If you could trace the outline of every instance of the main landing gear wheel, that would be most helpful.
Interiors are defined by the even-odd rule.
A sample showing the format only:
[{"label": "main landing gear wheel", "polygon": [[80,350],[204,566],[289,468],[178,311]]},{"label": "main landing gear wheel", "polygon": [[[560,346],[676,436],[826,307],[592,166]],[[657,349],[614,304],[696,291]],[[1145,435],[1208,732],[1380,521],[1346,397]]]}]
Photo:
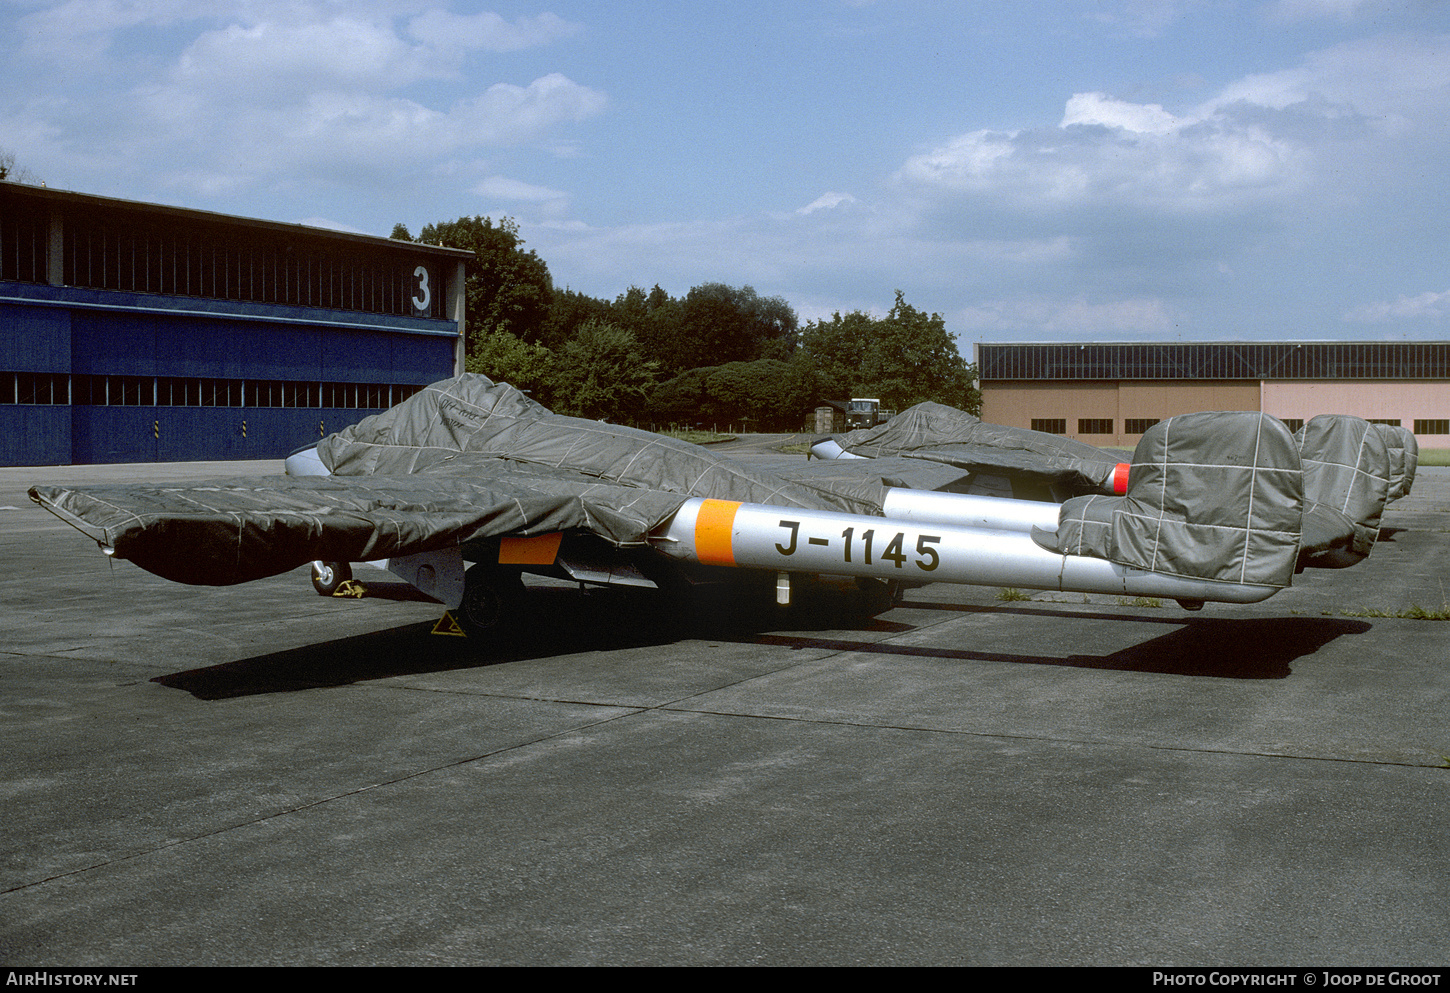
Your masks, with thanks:
[{"label": "main landing gear wheel", "polygon": [[474,566],[465,573],[465,586],[461,604],[454,616],[470,637],[495,636],[508,629],[518,620],[525,594],[525,588],[520,572]]},{"label": "main landing gear wheel", "polygon": [[311,565],[311,577],[313,586],[319,595],[326,596],[332,596],[342,584],[352,578],[352,571],[349,563],[314,561]]}]

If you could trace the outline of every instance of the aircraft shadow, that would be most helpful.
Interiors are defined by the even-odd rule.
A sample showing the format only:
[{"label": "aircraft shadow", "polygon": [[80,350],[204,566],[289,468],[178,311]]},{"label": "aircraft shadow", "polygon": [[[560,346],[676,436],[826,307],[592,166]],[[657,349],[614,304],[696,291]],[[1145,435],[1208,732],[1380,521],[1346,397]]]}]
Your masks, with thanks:
[{"label": "aircraft shadow", "polygon": [[1075,614],[1053,611],[1031,611],[1047,615],[1078,618],[1099,617],[1177,625],[1176,629],[1160,636],[1105,655],[1071,654],[1061,658],[1018,654],[777,635],[766,635],[757,640],[764,644],[877,654],[1028,664],[1203,677],[1242,679],[1283,679],[1291,675],[1293,662],[1316,651],[1343,635],[1364,633],[1372,626],[1364,621],[1333,618],[1210,618],[1173,620],[1138,616]]},{"label": "aircraft shadow", "polygon": [[[525,615],[515,619],[510,631],[488,639],[432,636],[433,622],[417,623],[154,677],[152,681],[209,700],[339,686],[387,678],[481,667],[516,661],[662,645],[689,639],[749,641],[771,629],[905,632],[913,626],[851,612],[848,604],[826,600],[783,616],[758,595],[719,591],[701,592],[687,605],[654,592],[612,588],[592,589],[582,594],[573,587],[537,587],[530,590]],[[428,599],[404,584],[368,583],[367,595],[387,598],[396,586],[400,599]]]},{"label": "aircraft shadow", "polygon": [[1110,654],[1055,657],[883,643],[808,632],[906,632],[916,626],[850,610],[848,604],[827,598],[782,613],[756,596],[704,596],[682,611],[679,602],[656,594],[614,589],[592,590],[582,595],[573,588],[532,589],[527,616],[520,618],[510,633],[488,640],[430,635],[432,622],[417,623],[156,677],[151,681],[210,700],[347,685],[393,677],[482,667],[516,661],[662,645],[692,638],[872,654],[1002,662],[1239,679],[1281,679],[1290,675],[1292,663],[1344,635],[1362,633],[1372,626],[1365,621],[1335,618],[1172,618],[1111,613],[906,602],[904,608],[1033,615],[1041,618],[1130,620],[1171,626],[1173,631]]}]

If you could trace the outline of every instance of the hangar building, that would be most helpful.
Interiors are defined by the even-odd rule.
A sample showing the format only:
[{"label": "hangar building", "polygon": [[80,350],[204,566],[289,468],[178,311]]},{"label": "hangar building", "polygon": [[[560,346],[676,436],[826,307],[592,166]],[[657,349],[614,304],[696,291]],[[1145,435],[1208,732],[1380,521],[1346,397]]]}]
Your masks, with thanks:
[{"label": "hangar building", "polygon": [[1040,344],[979,344],[976,351],[985,421],[1063,434],[1095,445],[1132,447],[1153,423],[1172,415],[1205,410],[1254,410],[1270,413],[1296,431],[1306,420],[1320,413],[1343,413],[1412,429],[1421,447],[1450,448],[1450,342],[1288,342],[1257,342]]},{"label": "hangar building", "polygon": [[382,410],[461,367],[463,342],[463,262],[469,252],[374,237],[0,182],[0,466],[278,458],[304,443]]}]

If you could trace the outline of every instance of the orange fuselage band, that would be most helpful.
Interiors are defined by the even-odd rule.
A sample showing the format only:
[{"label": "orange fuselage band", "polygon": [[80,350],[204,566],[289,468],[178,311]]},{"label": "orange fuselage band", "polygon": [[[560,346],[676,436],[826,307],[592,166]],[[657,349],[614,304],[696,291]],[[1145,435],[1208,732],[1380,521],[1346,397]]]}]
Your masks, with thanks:
[{"label": "orange fuselage band", "polygon": [[732,501],[705,499],[697,512],[694,536],[695,552],[699,561],[704,564],[735,566],[732,537],[733,523],[741,503]]}]

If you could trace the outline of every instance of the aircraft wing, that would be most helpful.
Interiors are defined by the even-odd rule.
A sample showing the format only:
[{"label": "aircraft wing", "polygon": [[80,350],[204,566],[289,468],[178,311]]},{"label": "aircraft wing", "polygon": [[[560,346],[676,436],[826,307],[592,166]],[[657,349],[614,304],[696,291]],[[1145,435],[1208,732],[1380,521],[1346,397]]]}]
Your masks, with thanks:
[{"label": "aircraft wing", "polygon": [[81,490],[42,486],[31,488],[30,497],[117,555],[169,580],[198,585],[232,585],[283,573],[311,561],[367,561],[420,553],[497,535],[525,535],[571,529],[588,529],[618,544],[637,543],[678,509],[688,495],[612,485],[575,474],[524,471],[498,459],[476,459],[467,467],[473,473],[428,471],[404,477],[372,476],[253,477],[149,487],[143,485],[92,487]]},{"label": "aircraft wing", "polygon": [[1060,500],[1083,494],[1122,494],[1126,488],[1126,472],[1120,453],[1110,452],[1064,437],[1033,430],[986,423],[960,410],[928,401],[909,408],[884,424],[847,433],[818,441],[813,451],[827,457],[838,453],[857,458],[903,457],[943,464],[984,476],[1004,478],[1009,491],[1000,495]]},{"label": "aircraft wing", "polygon": [[512,387],[467,375],[432,385],[404,403],[321,441],[318,454],[334,475],[248,478],[161,486],[33,487],[30,497],[117,555],[165,578],[190,584],[231,585],[285,572],[310,561],[366,561],[425,552],[495,536],[584,529],[617,546],[638,545],[690,497],[879,516],[885,486],[858,479],[850,488],[806,486],[711,453],[706,449],[642,431],[553,414]]}]

